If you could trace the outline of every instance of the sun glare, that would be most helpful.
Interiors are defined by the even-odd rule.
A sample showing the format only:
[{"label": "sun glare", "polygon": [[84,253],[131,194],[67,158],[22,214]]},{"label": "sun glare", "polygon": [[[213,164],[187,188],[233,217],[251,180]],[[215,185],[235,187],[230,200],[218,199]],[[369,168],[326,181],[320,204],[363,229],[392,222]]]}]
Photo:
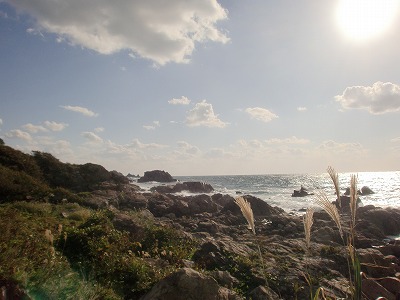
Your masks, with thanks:
[{"label": "sun glare", "polygon": [[344,33],[351,38],[359,40],[365,40],[376,36],[388,29],[393,21],[398,11],[399,5],[399,0],[340,0],[337,11],[337,19],[339,26]]}]

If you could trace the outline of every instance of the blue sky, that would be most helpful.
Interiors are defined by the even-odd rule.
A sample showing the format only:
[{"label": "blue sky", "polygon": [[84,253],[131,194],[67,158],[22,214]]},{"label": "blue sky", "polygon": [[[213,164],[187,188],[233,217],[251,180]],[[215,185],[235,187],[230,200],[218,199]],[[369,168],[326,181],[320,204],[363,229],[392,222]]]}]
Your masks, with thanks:
[{"label": "blue sky", "polygon": [[29,153],[33,150],[49,152],[64,162],[75,163],[94,162],[111,170],[142,175],[144,171],[158,169],[167,171],[172,175],[208,175],[324,172],[329,164],[339,171],[347,172],[400,170],[400,8],[399,1],[371,1],[347,0],[348,7],[342,1],[252,1],[178,0],[126,1],[96,0],[76,1],[34,0],[0,0],[0,136],[6,144]]}]

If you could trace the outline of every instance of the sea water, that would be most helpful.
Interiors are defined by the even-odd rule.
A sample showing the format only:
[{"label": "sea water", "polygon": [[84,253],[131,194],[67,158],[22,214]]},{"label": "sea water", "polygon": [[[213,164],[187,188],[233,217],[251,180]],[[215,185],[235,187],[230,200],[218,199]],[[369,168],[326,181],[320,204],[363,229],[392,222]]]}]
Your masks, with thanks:
[{"label": "sea water", "polygon": [[[236,175],[214,176],[175,176],[174,178],[181,182],[190,181],[198,181],[208,183],[214,188],[214,193],[228,194],[234,197],[241,195],[251,195],[261,199],[273,206],[278,206],[288,212],[296,212],[308,207],[316,207],[314,201],[316,196],[296,197],[291,196],[294,190],[298,190],[302,186],[306,188],[310,193],[323,191],[332,201],[336,200],[334,187],[331,179],[327,173],[323,174],[302,174]],[[350,185],[350,176],[353,174],[357,176],[357,186],[359,190],[364,186],[368,187],[375,193],[370,195],[360,196],[363,205],[368,205],[370,204],[381,207],[393,207],[400,208],[400,172],[363,172],[359,173],[339,173],[339,181],[342,195]],[[151,183],[137,184],[147,191],[151,186],[160,185],[160,183]]]}]

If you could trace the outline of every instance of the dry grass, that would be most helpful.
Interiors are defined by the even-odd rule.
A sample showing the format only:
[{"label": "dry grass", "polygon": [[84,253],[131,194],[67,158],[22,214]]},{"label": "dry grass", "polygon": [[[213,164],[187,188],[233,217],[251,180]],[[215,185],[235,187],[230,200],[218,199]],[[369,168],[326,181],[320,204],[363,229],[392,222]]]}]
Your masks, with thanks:
[{"label": "dry grass", "polygon": [[255,229],[254,217],[252,209],[250,204],[247,200],[242,197],[239,197],[235,199],[235,203],[239,206],[243,215],[246,219],[248,223],[248,228],[254,233],[252,234],[256,234]]},{"label": "dry grass", "polygon": [[340,195],[340,191],[339,180],[338,174],[335,170],[335,169],[330,166],[327,169],[327,171],[332,180],[332,181],[334,185],[335,191],[337,198],[337,202],[338,200],[339,207],[341,207]]},{"label": "dry grass", "polygon": [[311,233],[311,228],[313,224],[313,217],[314,211],[312,208],[308,208],[305,215],[304,214],[303,221],[305,234],[305,238],[307,251],[310,251]]},{"label": "dry grass", "polygon": [[326,194],[322,192],[318,192],[314,195],[316,195],[315,202],[330,216],[337,226],[338,227],[341,238],[344,239],[342,226],[341,223],[341,218],[336,206],[332,203],[329,200]]},{"label": "dry grass", "polygon": [[356,220],[357,198],[357,177],[354,175],[351,176],[350,187],[350,203],[351,223],[351,230],[354,231],[355,224]]}]

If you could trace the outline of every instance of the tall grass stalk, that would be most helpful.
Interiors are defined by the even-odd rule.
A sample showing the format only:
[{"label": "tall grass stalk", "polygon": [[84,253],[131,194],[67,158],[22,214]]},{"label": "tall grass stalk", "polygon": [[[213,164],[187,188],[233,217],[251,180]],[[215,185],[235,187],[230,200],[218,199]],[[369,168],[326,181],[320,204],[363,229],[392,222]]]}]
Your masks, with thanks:
[{"label": "tall grass stalk", "polygon": [[337,197],[337,201],[340,208],[341,208],[340,190],[338,173],[335,170],[335,169],[330,166],[328,166],[327,171],[332,180],[335,190],[335,192]]},{"label": "tall grass stalk", "polygon": [[[350,182],[350,198],[349,202],[350,216],[349,215],[350,220],[348,236],[347,240],[345,239],[342,224],[342,219],[335,204],[331,203],[325,193],[322,192],[316,193],[315,201],[332,219],[336,224],[345,246],[347,246],[349,257],[348,261],[349,275],[349,279],[353,300],[360,300],[362,291],[362,279],[359,259],[355,247],[355,236],[357,201],[357,178],[355,175],[351,175]],[[341,207],[338,175],[332,167],[328,167],[328,172],[332,180],[334,185],[339,206]]]},{"label": "tall grass stalk", "polygon": [[315,201],[331,218],[335,223],[338,228],[341,237],[344,242],[344,236],[341,222],[341,218],[336,206],[332,203],[329,200],[327,196],[324,192],[316,192],[316,196]]},{"label": "tall grass stalk", "polygon": [[303,220],[305,235],[306,249],[308,253],[310,253],[311,237],[311,228],[313,224],[313,217],[314,211],[312,208],[308,208],[303,218]]},{"label": "tall grass stalk", "polygon": [[[235,199],[235,203],[238,205],[241,210],[242,214],[245,218],[248,224],[248,229],[252,231],[255,237],[256,235],[255,224],[253,211],[251,207],[251,205],[247,200],[242,197],[239,197]],[[263,275],[266,281],[266,285],[268,286],[268,282],[266,276],[264,262],[262,255],[260,244],[257,238],[256,239],[259,257],[261,262],[262,270]]]}]

